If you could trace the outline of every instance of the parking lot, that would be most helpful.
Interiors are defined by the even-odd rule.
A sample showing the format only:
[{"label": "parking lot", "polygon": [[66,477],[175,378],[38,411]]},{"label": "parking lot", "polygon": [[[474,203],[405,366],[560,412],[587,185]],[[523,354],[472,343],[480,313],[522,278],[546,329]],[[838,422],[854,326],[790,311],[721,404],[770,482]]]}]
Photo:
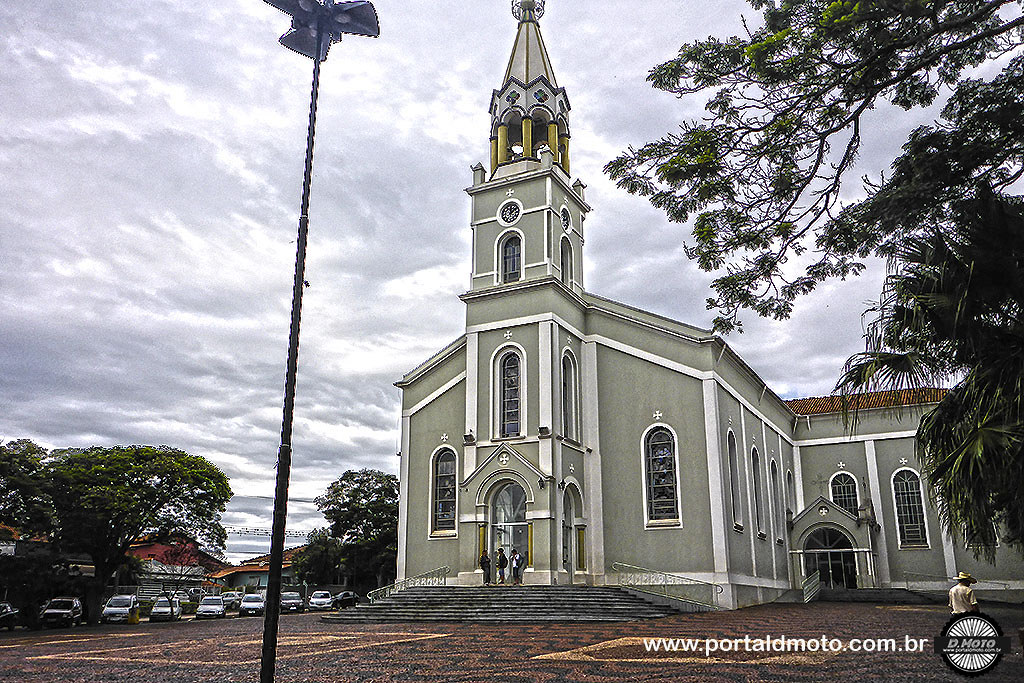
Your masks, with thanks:
[{"label": "parking lot", "polygon": [[[845,680],[964,680],[946,669],[929,644],[949,617],[944,607],[820,603],[816,604],[764,606],[731,612],[684,615],[643,623],[510,625],[440,624],[339,625],[322,622],[319,614],[284,615],[281,620],[278,681],[585,681],[589,683],[624,680]],[[252,617],[210,621],[89,627],[0,634],[0,681],[148,681],[252,681],[257,680],[263,619]],[[823,635],[837,639],[893,638],[901,643],[906,636],[928,640],[929,646],[920,652],[848,652],[759,653],[742,651],[690,652],[648,652],[642,638],[686,638],[731,641],[769,636],[819,638]],[[1024,606],[986,609],[1013,638],[1013,649],[983,681],[1024,681],[1024,660],[1015,634],[1024,624]]]}]

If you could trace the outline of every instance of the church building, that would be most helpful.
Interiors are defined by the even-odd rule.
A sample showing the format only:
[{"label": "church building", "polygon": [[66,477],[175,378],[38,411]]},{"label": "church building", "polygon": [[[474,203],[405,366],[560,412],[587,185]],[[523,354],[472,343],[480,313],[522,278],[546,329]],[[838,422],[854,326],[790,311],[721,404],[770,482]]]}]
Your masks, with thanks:
[{"label": "church building", "polygon": [[472,267],[470,290],[460,296],[466,307],[465,333],[395,383],[402,391],[398,579],[448,566],[448,583],[480,585],[480,553],[517,550],[525,559],[525,584],[616,584],[620,572],[641,568],[681,575],[714,587],[718,606],[732,608],[772,601],[817,571],[823,585],[842,588],[893,587],[948,589],[958,571],[969,571],[983,581],[977,588],[1024,590],[1024,563],[1012,549],[996,548],[996,565],[977,560],[965,540],[944,534],[915,457],[914,434],[921,416],[943,395],[940,390],[861,395],[860,422],[852,435],[845,429],[836,397],[783,400],[721,338],[705,330],[601,297],[584,289],[583,266],[587,214],[586,184],[572,177],[570,99],[557,80],[540,29],[543,1],[521,0],[514,10],[519,21],[507,70],[490,100],[490,164],[472,167],[471,203]]}]

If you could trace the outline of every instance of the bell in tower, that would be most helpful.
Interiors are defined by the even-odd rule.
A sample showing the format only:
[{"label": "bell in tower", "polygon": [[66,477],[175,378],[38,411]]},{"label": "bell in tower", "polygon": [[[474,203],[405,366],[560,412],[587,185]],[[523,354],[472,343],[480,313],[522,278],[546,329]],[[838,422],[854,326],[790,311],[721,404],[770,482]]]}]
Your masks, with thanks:
[{"label": "bell in tower", "polygon": [[569,137],[568,114],[570,107],[564,88],[558,87],[547,51],[540,31],[539,20],[544,14],[544,0],[512,0],[513,14],[519,21],[516,37],[502,87],[493,93],[490,110],[491,118],[491,139],[490,171],[493,176],[502,165],[526,159],[539,161],[539,153],[544,149],[550,149],[556,163],[569,174]]}]

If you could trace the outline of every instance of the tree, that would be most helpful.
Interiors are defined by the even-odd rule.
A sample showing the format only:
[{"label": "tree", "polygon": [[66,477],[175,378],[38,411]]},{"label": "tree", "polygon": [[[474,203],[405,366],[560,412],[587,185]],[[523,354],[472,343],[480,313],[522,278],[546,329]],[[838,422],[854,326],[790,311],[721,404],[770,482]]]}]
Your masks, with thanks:
[{"label": "tree", "polygon": [[[1024,117],[1019,116],[1024,87],[1024,56],[998,61],[1021,47],[1024,25],[1017,0],[747,0],[763,17],[763,26],[724,41],[712,37],[683,46],[676,58],[655,68],[647,78],[654,86],[682,97],[707,93],[707,118],[683,123],[679,132],[620,155],[604,169],[623,189],[647,197],[674,222],[694,221],[688,253],[704,271],[719,271],[707,307],[719,309],[714,328],[725,332],[741,327],[737,314],[742,307],[782,320],[790,315],[794,300],[828,279],[859,274],[868,255],[892,256],[901,243],[920,234],[921,225],[940,225],[952,215],[954,203],[968,198],[979,180],[998,190],[1024,175]],[[908,109],[927,106],[952,91],[939,123],[914,130],[891,179],[866,184],[867,199],[839,210],[842,181],[856,162],[869,111],[885,103]],[[964,78],[981,65],[999,74],[988,80]],[[799,255],[810,261],[799,273],[787,272],[787,262]]]},{"label": "tree", "polygon": [[301,582],[312,585],[334,584],[339,582],[345,551],[341,540],[331,536],[327,529],[317,529],[309,533],[306,546],[293,557],[292,567],[297,577]]},{"label": "tree", "polygon": [[0,444],[0,523],[27,529],[48,529],[51,520],[52,504],[45,490],[45,481],[40,474],[43,468],[43,461],[47,454],[46,450],[29,440],[23,439]]},{"label": "tree", "polygon": [[398,480],[396,476],[372,469],[348,470],[329,486],[325,494],[315,499],[316,505],[331,524],[330,533],[341,540],[344,552],[343,560],[356,580],[373,580],[377,587],[384,585],[385,580],[394,576],[397,552],[398,498]]},{"label": "tree", "polygon": [[930,226],[926,235],[910,240],[894,254],[881,299],[873,309],[875,316],[868,329],[866,351],[851,358],[837,387],[847,395],[856,391],[926,386],[948,376],[960,378],[936,407],[922,419],[917,432],[917,454],[932,485],[929,489],[946,527],[954,537],[963,535],[975,542],[975,552],[993,558],[997,525],[1005,542],[1024,550],[1024,397],[1024,203],[998,196],[983,185],[973,198],[953,203],[946,224]]},{"label": "tree", "polygon": [[82,450],[54,451],[48,456],[27,485],[30,491],[37,487],[46,493],[51,505],[51,515],[46,524],[33,530],[47,535],[62,551],[88,553],[95,567],[95,576],[88,584],[86,599],[90,623],[97,621],[104,587],[116,569],[124,563],[128,547],[147,531],[162,530],[166,533],[179,533],[203,540],[213,547],[223,547],[226,537],[219,518],[231,496],[228,479],[218,468],[203,458],[165,446],[119,446],[110,448],[94,447]]}]

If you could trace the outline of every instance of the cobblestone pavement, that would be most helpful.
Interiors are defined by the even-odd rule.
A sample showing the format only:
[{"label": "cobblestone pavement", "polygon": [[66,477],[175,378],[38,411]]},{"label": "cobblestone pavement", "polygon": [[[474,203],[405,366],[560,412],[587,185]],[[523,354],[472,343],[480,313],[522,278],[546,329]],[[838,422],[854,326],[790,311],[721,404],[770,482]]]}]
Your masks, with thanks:
[{"label": "cobblestone pavement", "polygon": [[[527,681],[568,681],[594,683],[627,680],[662,681],[936,681],[965,681],[950,671],[932,651],[932,641],[949,618],[945,607],[821,603],[809,605],[773,605],[719,613],[683,615],[642,623],[510,625],[434,624],[341,625],[322,622],[317,614],[289,615],[282,617],[277,682],[394,681],[520,683]],[[219,621],[108,627],[86,627],[38,632],[18,631],[0,636],[0,681],[60,683],[86,681],[208,682],[257,681],[263,619],[245,618]],[[927,640],[923,652],[824,652],[782,653],[744,652],[648,653],[641,642],[643,637],[734,639],[750,635],[751,641],[770,636],[840,639],[893,638],[902,649],[906,637]],[[985,609],[1013,639],[1013,650],[981,681],[1024,681],[1024,659],[1016,633],[1024,624],[1024,605]]]}]

